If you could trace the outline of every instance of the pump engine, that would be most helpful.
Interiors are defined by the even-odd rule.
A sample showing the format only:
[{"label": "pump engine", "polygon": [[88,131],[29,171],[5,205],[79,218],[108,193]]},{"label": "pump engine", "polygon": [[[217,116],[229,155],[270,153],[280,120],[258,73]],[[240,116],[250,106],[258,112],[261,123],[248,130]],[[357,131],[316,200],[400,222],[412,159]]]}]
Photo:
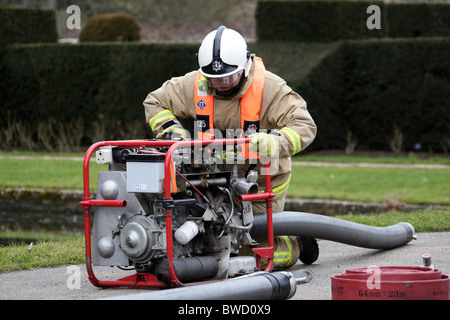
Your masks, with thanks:
[{"label": "pump engine", "polygon": [[[145,144],[145,146],[128,148],[117,145],[101,146],[96,153],[96,163],[109,164],[109,171],[99,172],[96,202],[122,200],[124,206],[104,206],[100,204],[95,206],[91,238],[92,262],[94,266],[113,266],[133,268],[139,273],[149,274],[160,281],[170,281],[169,266],[172,266],[178,280],[182,282],[188,282],[209,279],[223,279],[257,271],[257,265],[255,256],[238,256],[240,246],[256,244],[250,233],[253,221],[252,201],[241,200],[243,195],[258,194],[257,171],[249,169],[245,177],[238,177],[237,161],[224,161],[222,153],[215,154],[214,150],[209,150],[208,157],[197,163],[194,159],[195,148],[177,148],[167,161],[169,145],[161,146]],[[170,179],[170,198],[165,197],[164,179]],[[171,225],[167,225],[167,209],[170,209]],[[169,170],[164,170],[168,162]],[[170,178],[165,175],[170,171]]]}]

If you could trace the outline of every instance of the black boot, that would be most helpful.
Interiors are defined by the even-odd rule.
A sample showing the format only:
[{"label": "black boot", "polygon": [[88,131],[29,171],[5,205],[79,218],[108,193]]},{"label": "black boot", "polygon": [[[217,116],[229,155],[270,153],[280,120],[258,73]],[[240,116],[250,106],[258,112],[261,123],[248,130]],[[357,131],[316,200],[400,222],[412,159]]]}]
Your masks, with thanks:
[{"label": "black boot", "polygon": [[318,259],[319,253],[319,249],[318,244],[315,238],[310,237],[296,236],[297,240],[299,244],[300,250],[299,260],[305,264],[308,265],[313,263]]}]

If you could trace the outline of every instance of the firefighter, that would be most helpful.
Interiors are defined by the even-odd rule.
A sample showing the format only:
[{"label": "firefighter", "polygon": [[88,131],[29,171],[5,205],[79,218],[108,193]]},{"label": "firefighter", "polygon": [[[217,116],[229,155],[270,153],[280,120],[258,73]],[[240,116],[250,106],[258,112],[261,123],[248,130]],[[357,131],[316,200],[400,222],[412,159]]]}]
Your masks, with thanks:
[{"label": "firefighter", "polygon": [[[167,81],[158,89],[148,94],[144,102],[146,120],[158,139],[168,132],[185,138],[189,135],[177,118],[192,118],[196,120],[194,124],[194,137],[198,139],[218,138],[215,133],[224,132],[230,129],[238,129],[251,139],[247,155],[251,158],[251,154],[272,158],[271,175],[272,189],[276,196],[273,200],[273,212],[282,211],[291,175],[291,156],[306,148],[316,136],[316,126],[302,97],[292,90],[283,79],[266,69],[261,58],[249,52],[244,38],[234,30],[222,26],[207,35],[202,42],[198,54],[199,69]],[[294,264],[300,255],[311,257],[308,262],[317,259],[318,249],[315,239],[287,236],[274,238],[274,267],[288,267]],[[266,211],[265,202],[253,202],[254,213]],[[239,168],[239,176],[243,176],[248,170],[248,164],[241,164]],[[263,165],[257,161],[253,166],[256,171],[261,172]],[[259,174],[258,185],[264,187],[264,175]]]}]

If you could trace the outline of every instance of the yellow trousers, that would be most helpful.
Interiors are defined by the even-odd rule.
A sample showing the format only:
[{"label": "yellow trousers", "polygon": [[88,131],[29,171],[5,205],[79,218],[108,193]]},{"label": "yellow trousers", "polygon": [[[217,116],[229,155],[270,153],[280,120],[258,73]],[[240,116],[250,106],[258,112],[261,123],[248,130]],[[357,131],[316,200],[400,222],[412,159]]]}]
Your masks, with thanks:
[{"label": "yellow trousers", "polygon": [[[300,253],[300,249],[299,245],[295,236],[274,236],[274,250],[273,269],[281,269],[288,268],[294,265],[298,260]],[[249,255],[256,256],[253,252],[249,246],[245,246],[240,249],[239,255]],[[258,240],[259,244],[254,247],[256,248],[261,247],[268,247],[267,239]],[[267,264],[267,259],[261,258],[261,269],[265,268]]]},{"label": "yellow trousers", "polygon": [[[284,268],[288,268],[294,265],[298,260],[300,252],[300,248],[295,236],[274,236],[274,253],[273,268],[277,269]],[[272,204],[273,212],[279,212],[284,210],[284,207],[286,192],[274,198]],[[266,205],[265,201],[253,201],[253,211],[256,213],[266,213]],[[255,255],[247,245],[240,250],[239,255]],[[254,239],[259,243],[256,247],[268,247],[267,239]],[[267,259],[261,259],[261,268],[264,269],[267,264]]]}]

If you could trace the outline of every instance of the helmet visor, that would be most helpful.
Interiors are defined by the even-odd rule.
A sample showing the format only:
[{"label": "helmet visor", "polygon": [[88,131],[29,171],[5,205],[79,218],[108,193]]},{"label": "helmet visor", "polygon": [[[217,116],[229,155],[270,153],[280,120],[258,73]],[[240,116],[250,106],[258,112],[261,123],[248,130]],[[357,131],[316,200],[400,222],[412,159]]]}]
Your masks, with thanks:
[{"label": "helmet visor", "polygon": [[207,78],[208,80],[208,85],[220,91],[226,91],[237,86],[238,85],[243,73],[243,70],[240,70],[240,71],[231,75],[223,77],[217,78]]}]

